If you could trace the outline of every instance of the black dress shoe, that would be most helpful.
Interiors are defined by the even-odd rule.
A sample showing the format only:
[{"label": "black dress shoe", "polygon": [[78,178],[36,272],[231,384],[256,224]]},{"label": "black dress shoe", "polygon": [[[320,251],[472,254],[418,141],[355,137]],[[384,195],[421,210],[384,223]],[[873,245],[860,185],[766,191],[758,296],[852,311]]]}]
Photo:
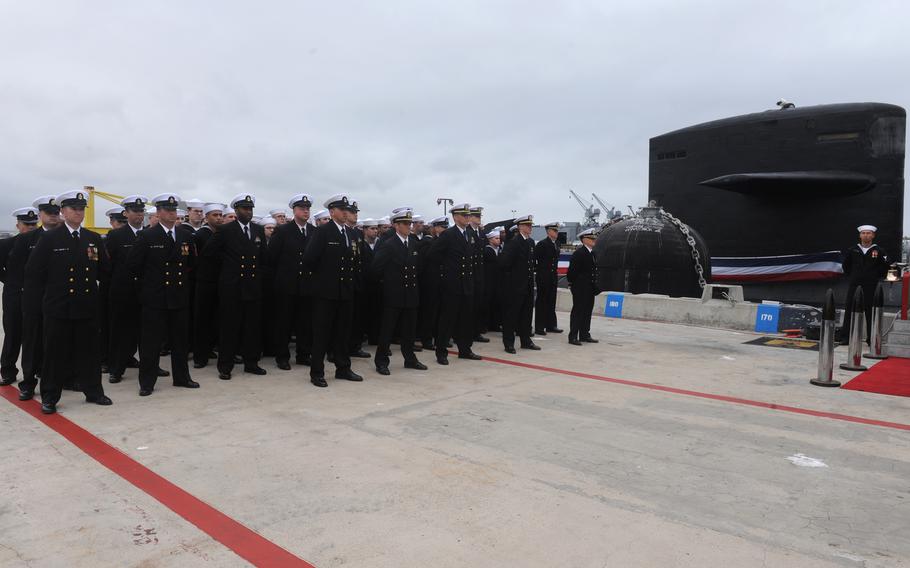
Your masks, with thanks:
[{"label": "black dress shoe", "polygon": [[421,371],[429,369],[427,366],[418,361],[413,361],[411,362],[405,362],[404,367],[408,369],[421,370]]},{"label": "black dress shoe", "polygon": [[184,382],[180,383],[173,383],[173,386],[193,389],[200,388],[199,383],[192,380],[193,379],[188,379]]},{"label": "black dress shoe", "polygon": [[563,333],[563,330],[558,328],[554,328],[556,327],[552,328],[547,328],[546,332],[547,331],[549,333],[557,333],[555,334]]},{"label": "black dress shoe", "polygon": [[239,355],[235,355],[233,358],[234,365],[235,364],[242,364],[243,362],[243,357]]},{"label": "black dress shoe", "polygon": [[390,375],[390,370],[385,366],[381,367],[377,367],[376,370],[378,374],[386,376]]},{"label": "black dress shoe", "polygon": [[26,401],[31,400],[34,396],[34,391],[22,391],[19,393],[18,400],[21,401]]},{"label": "black dress shoe", "polygon": [[363,381],[363,377],[349,369],[345,371],[336,371],[335,376],[336,379],[346,380],[355,382],[359,382]]},{"label": "black dress shoe", "polygon": [[47,415],[56,413],[56,408],[55,404],[47,403],[42,403],[41,408],[42,413]]},{"label": "black dress shoe", "polygon": [[291,370],[291,366],[288,360],[276,360],[276,365],[279,369],[284,370]]},{"label": "black dress shoe", "polygon": [[267,371],[259,366],[257,365],[244,366],[244,372],[256,375],[266,375]]},{"label": "black dress shoe", "polygon": [[311,356],[309,355],[303,355],[305,356],[300,356],[296,357],[296,363],[300,365],[304,365],[309,366],[311,363]]},{"label": "black dress shoe", "polygon": [[481,360],[482,358],[481,356],[471,351],[470,351],[466,353],[459,353],[458,356],[459,359],[477,360]]},{"label": "black dress shoe", "polygon": [[160,377],[166,377],[170,376],[170,372],[159,367],[157,372],[157,376]]},{"label": "black dress shoe", "polygon": [[529,343],[521,346],[522,349],[535,350],[541,350],[541,348],[532,342]]},{"label": "black dress shoe", "polygon": [[583,343],[577,339],[572,339],[571,337],[568,341],[569,344],[579,346],[583,345]]},{"label": "black dress shoe", "polygon": [[543,336],[547,335],[547,331],[543,330],[535,329],[533,335],[539,335]]},{"label": "black dress shoe", "polygon": [[599,343],[599,340],[595,339],[591,337],[585,337],[587,338],[582,338],[581,341],[588,343]]},{"label": "black dress shoe", "polygon": [[504,349],[506,353],[514,354],[517,352],[514,346],[506,346]]},{"label": "black dress shoe", "polygon": [[111,399],[105,395],[100,395],[102,396],[90,398],[86,398],[86,402],[95,404],[103,406],[108,406],[113,404]]},{"label": "black dress shoe", "polygon": [[140,389],[139,392],[139,396],[142,397],[148,396],[152,394],[153,390],[151,389]]},{"label": "black dress shoe", "polygon": [[207,367],[207,363],[199,361],[194,361],[193,368],[195,369],[199,369]]},{"label": "black dress shoe", "polygon": [[483,335],[478,335],[473,338],[474,343],[475,342],[480,343],[488,343],[491,341],[487,338],[482,336]]},{"label": "black dress shoe", "polygon": [[324,377],[313,377],[315,378],[311,378],[311,383],[317,387],[327,387],[328,383],[325,381]]},{"label": "black dress shoe", "polygon": [[367,352],[360,349],[349,354],[350,357],[363,358],[371,358],[371,355]]},{"label": "black dress shoe", "polygon": [[437,356],[437,363],[441,365],[448,365],[449,363],[448,358],[445,356]]},{"label": "black dress shoe", "polygon": [[222,380],[231,380],[232,376],[231,377],[231,372],[219,372],[218,374],[218,378]]},{"label": "black dress shoe", "polygon": [[17,382],[17,379],[14,377],[3,377],[0,381],[0,386],[7,386],[13,384]]},{"label": "black dress shoe", "polygon": [[109,376],[109,382],[113,384],[121,383],[122,379],[122,375],[113,374]]}]

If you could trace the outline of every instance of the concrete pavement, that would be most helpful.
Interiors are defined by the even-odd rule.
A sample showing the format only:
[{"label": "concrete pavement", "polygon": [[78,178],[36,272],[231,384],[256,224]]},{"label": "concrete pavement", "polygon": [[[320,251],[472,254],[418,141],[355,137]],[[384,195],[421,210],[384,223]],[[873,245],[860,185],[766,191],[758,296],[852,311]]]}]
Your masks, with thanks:
[{"label": "concrete pavement", "polygon": [[[187,491],[315,566],[575,566],[906,566],[910,557],[910,432],[846,422],[522,368],[498,362],[456,360],[442,369],[428,353],[420,354],[430,371],[405,371],[396,352],[390,377],[377,376],[369,359],[354,362],[365,383],[329,380],[328,390],[310,386],[303,366],[284,373],[265,360],[269,375],[260,378],[237,372],[232,382],[219,381],[212,367],[192,375],[203,387],[195,391],[172,388],[165,378],[152,397],[138,398],[134,369],[121,384],[105,386],[115,405],[105,408],[83,404],[79,393],[65,393],[59,409],[63,415]],[[0,503],[0,566],[230,566],[247,564],[226,547],[98,463],[8,401],[0,400],[2,499]],[[534,338],[544,350],[506,355],[496,334],[476,351],[500,359],[899,423],[910,423],[910,399],[809,386],[818,354],[744,344],[754,334],[597,317],[592,326],[601,344],[571,347],[563,335]],[[826,467],[796,466],[799,454],[821,461]],[[854,374],[835,371],[842,381]]]}]

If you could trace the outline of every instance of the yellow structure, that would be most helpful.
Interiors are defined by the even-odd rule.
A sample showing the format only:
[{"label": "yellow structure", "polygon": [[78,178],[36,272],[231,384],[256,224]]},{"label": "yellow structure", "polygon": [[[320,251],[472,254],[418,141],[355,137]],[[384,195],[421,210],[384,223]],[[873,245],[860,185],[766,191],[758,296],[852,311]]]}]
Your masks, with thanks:
[{"label": "yellow structure", "polygon": [[84,226],[91,230],[101,234],[105,234],[112,228],[108,225],[100,226],[96,226],[96,219],[95,198],[98,197],[111,203],[118,206],[124,197],[117,195],[97,190],[92,186],[84,186],[84,189],[88,195]]}]

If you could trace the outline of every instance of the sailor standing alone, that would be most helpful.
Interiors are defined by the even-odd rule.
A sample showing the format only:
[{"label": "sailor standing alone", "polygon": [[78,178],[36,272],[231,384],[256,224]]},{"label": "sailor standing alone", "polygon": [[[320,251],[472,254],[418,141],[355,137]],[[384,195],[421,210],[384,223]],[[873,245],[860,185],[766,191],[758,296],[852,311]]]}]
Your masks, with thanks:
[{"label": "sailor standing alone", "polygon": [[890,263],[887,253],[873,241],[878,228],[872,225],[862,225],[856,228],[859,234],[859,243],[844,251],[843,270],[849,281],[843,327],[844,331],[842,338],[844,342],[848,342],[850,331],[854,295],[857,288],[862,288],[863,292],[867,343],[870,335],[873,298],[877,284],[887,273]]}]

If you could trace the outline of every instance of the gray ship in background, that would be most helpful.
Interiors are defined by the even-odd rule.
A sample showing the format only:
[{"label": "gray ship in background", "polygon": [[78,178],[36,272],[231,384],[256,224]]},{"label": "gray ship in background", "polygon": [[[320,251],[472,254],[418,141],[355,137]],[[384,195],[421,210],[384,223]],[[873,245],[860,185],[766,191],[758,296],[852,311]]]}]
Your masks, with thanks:
[{"label": "gray ship in background", "polygon": [[896,261],[901,259],[902,247],[906,112],[902,107],[879,103],[832,104],[797,108],[781,100],[780,109],[722,119],[684,128],[650,139],[649,198],[700,233],[709,251],[712,281],[743,285],[746,299],[804,303],[819,303],[828,287],[834,287],[841,302],[846,287],[841,268],[841,251],[856,242],[856,226],[869,223],[879,227],[876,240]]}]

